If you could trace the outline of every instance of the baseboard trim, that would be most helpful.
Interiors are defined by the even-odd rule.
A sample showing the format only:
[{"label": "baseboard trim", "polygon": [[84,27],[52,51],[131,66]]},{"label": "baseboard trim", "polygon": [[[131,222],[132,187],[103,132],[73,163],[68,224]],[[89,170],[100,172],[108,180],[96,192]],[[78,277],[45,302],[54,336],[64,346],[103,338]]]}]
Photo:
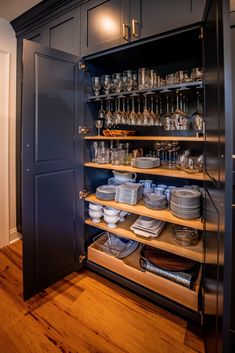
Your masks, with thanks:
[{"label": "baseboard trim", "polygon": [[16,231],[18,230],[15,228],[14,228],[10,230],[9,233],[9,243],[11,244],[18,240],[22,238],[22,234]]}]

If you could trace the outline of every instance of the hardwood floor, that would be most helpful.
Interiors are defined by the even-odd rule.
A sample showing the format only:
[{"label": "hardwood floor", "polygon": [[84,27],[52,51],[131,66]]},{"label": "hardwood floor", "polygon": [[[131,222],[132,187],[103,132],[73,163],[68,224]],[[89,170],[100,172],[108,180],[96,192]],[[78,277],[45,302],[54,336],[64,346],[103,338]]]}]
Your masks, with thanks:
[{"label": "hardwood floor", "polygon": [[187,353],[204,352],[204,345],[200,330],[183,320],[129,292],[87,270],[79,274],[73,273],[25,303],[22,298],[22,273],[21,240],[11,245],[0,250],[0,353],[9,353],[105,353]]}]

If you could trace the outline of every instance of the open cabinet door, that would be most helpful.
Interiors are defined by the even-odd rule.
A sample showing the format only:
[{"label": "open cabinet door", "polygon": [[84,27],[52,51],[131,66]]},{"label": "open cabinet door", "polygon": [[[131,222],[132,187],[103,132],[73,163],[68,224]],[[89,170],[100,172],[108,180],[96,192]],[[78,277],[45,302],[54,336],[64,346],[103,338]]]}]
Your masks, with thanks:
[{"label": "open cabinet door", "polygon": [[231,277],[232,207],[232,130],[232,103],[231,58],[230,28],[229,15],[229,0],[210,0],[208,5],[204,28],[204,58],[205,80],[205,183],[206,188],[204,213],[205,219],[205,267],[203,285],[203,293],[204,325],[206,336],[206,352],[211,353],[229,353],[229,338]]},{"label": "open cabinet door", "polygon": [[52,49],[43,47],[36,43],[24,39],[23,48],[23,85],[22,118],[22,213],[23,247],[23,274],[24,298],[27,299],[68,274],[79,269],[82,265],[78,259],[84,253],[83,220],[83,206],[78,197],[78,193],[83,184],[83,144],[78,133],[78,125],[83,123],[79,120],[83,117],[83,82],[82,78],[83,74],[78,68],[78,58],[72,55]]}]

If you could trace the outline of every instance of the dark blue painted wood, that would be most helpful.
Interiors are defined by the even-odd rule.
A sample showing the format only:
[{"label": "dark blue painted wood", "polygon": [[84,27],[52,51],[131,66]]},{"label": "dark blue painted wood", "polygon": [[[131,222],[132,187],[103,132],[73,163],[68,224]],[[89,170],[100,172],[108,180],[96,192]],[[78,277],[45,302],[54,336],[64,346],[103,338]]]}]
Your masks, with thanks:
[{"label": "dark blue painted wood", "polygon": [[82,116],[83,86],[80,81],[77,62],[78,58],[69,54],[50,49],[28,41],[23,42],[23,100],[22,123],[22,211],[24,294],[26,299],[63,277],[67,274],[80,268],[78,257],[84,252],[83,237],[83,213],[77,196],[79,188],[83,187],[83,146],[77,133],[78,124],[82,124]]},{"label": "dark blue painted wood", "polygon": [[130,37],[130,0],[91,0],[81,6],[81,54],[83,56],[111,48],[129,42],[123,38],[123,23],[126,23],[129,28],[128,40]]},{"label": "dark blue painted wood", "polygon": [[229,1],[211,0],[209,5],[204,28],[204,54],[205,86],[205,121],[206,125],[205,162],[205,186],[207,191],[205,197],[205,256],[206,262],[204,274],[204,324],[206,336],[207,353],[229,353],[229,341],[231,302],[231,279],[232,223],[232,165],[231,161],[232,149],[232,115],[231,54],[229,11]]}]

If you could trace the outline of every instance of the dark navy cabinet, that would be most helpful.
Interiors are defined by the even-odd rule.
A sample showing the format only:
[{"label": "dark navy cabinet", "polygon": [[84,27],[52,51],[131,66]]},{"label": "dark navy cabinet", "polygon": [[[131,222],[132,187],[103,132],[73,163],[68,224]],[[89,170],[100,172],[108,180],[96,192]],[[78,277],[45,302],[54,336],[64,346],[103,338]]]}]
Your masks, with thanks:
[{"label": "dark navy cabinet", "polygon": [[[21,82],[21,56],[19,60],[19,92],[23,82],[22,129],[22,144],[17,144],[22,155],[22,205],[24,260],[24,295],[26,299],[73,271],[80,270],[84,263],[105,276],[174,311],[191,317],[195,314],[166,297],[161,296],[101,266],[90,266],[85,254],[95,232],[84,225],[85,202],[79,197],[86,186],[93,193],[96,187],[107,181],[107,173],[102,171],[93,172],[87,168],[84,174],[84,162],[87,151],[82,136],[78,134],[80,125],[94,128],[95,106],[86,103],[87,90],[86,85],[91,76],[103,74],[106,70],[112,72],[117,68],[123,70],[132,65],[136,69],[139,63],[147,67],[155,66],[157,59],[159,65],[179,64],[195,57],[185,57],[188,53],[187,46],[194,49],[200,57],[203,44],[205,80],[205,128],[204,213],[205,235],[203,240],[205,260],[203,266],[202,291],[199,304],[203,314],[204,326],[207,337],[207,352],[212,353],[229,353],[228,347],[230,328],[234,329],[234,322],[231,317],[232,201],[232,107],[231,68],[228,25],[228,0],[208,0],[203,21],[203,31],[196,25],[190,30],[195,31],[192,38],[187,27],[201,21],[205,0],[154,1],[146,0],[96,0],[64,2],[74,6],[34,27],[28,27],[18,33],[19,43],[24,36],[32,40],[24,43],[24,76]],[[79,58],[84,56],[87,72],[79,71]],[[194,35],[203,39],[198,47],[194,46]],[[162,53],[162,57],[145,56],[146,53]],[[174,36],[182,40],[174,42],[174,47],[169,39]],[[19,108],[19,123],[22,114]],[[197,311],[197,321],[201,317]]]},{"label": "dark navy cabinet", "polygon": [[23,34],[23,38],[28,39],[46,46],[67,52],[75,55],[80,56],[80,7],[77,7],[72,10],[65,13],[49,21],[35,29]]},{"label": "dark navy cabinet", "polygon": [[83,185],[83,151],[78,132],[78,127],[82,122],[83,84],[81,80],[82,72],[78,70],[78,57],[59,51],[41,46],[31,41],[24,40],[23,47],[22,141],[22,218],[23,250],[24,298],[26,299],[68,274],[80,268],[79,256],[84,253],[83,220],[83,202],[78,197],[78,191]]},{"label": "dark navy cabinet", "polygon": [[[189,25],[198,22],[202,20],[203,13],[205,5],[206,0],[180,0],[176,1],[172,0],[163,0],[165,1],[157,0],[154,1],[150,0],[140,0],[138,1],[133,1],[133,5],[132,22],[132,32],[136,26],[137,35],[140,39],[144,38]],[[136,24],[133,23],[136,19]]]},{"label": "dark navy cabinet", "polygon": [[81,6],[81,46],[82,56],[84,56],[130,42],[148,37],[193,24],[201,21],[206,0],[167,0],[163,1],[159,0],[128,0],[124,1],[120,0],[111,0],[107,1],[101,0],[92,0]]},{"label": "dark navy cabinet", "polygon": [[130,29],[129,25],[130,17],[130,0],[92,0],[87,2],[81,6],[81,50],[82,56],[97,52],[127,43],[130,39]]}]

